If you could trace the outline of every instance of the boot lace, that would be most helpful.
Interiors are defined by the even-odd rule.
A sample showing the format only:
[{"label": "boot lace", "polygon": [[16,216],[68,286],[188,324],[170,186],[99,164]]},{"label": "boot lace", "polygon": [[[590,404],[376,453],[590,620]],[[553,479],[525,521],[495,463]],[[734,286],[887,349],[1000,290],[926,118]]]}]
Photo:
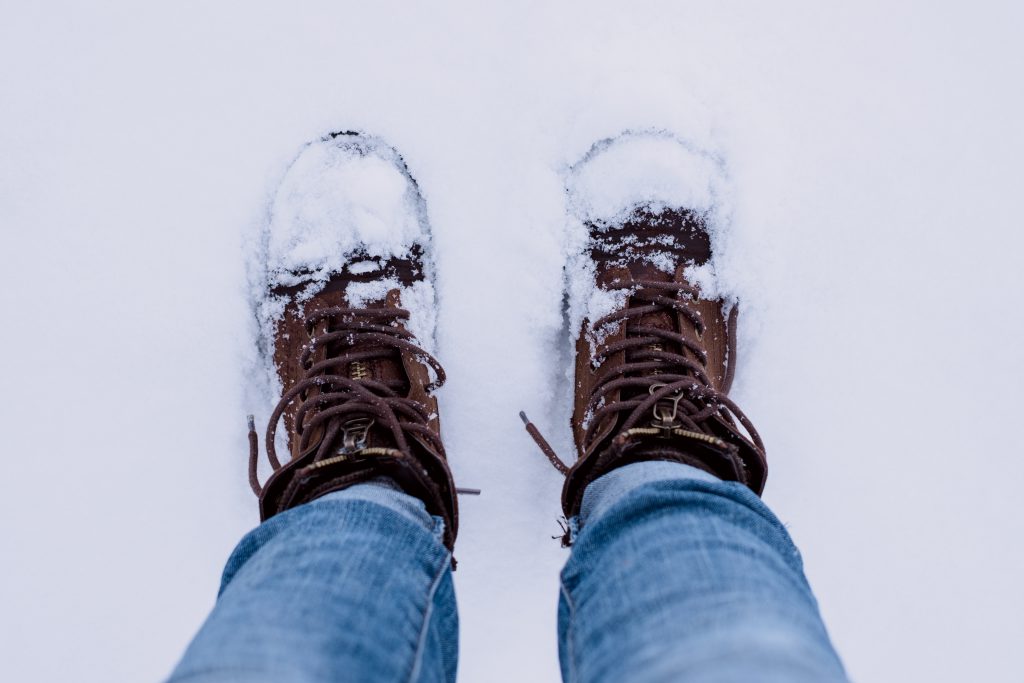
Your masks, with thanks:
[{"label": "boot lace", "polygon": [[[690,304],[699,297],[699,289],[686,283],[649,280],[611,282],[608,289],[629,291],[629,305],[597,320],[592,327],[596,334],[612,332],[621,324],[627,325],[624,339],[610,344],[594,356],[592,362],[595,366],[614,353],[625,352],[625,362],[605,374],[594,386],[587,402],[587,424],[579,453],[590,453],[607,417],[624,415],[610,446],[620,449],[632,437],[661,435],[695,439],[716,445],[727,446],[712,430],[710,422],[717,417],[739,436],[738,422],[758,450],[764,452],[762,440],[751,422],[732,400],[712,386],[707,367],[707,354],[703,347],[680,333],[640,323],[639,319],[657,313],[679,313],[693,325],[698,341],[704,335],[705,327],[699,312]],[[537,445],[558,471],[566,475],[571,468],[555,452],[522,411],[520,416]],[[696,359],[687,356],[682,350],[689,351]],[[620,398],[612,399],[617,391]]]},{"label": "boot lace", "polygon": [[[282,396],[270,417],[265,438],[266,456],[273,470],[281,470],[282,464],[276,453],[275,438],[280,421],[289,407],[299,403],[293,418],[293,439],[299,439],[293,452],[304,453],[322,426],[323,434],[310,466],[320,467],[355,458],[413,458],[408,438],[414,434],[443,458],[443,445],[437,433],[429,426],[430,416],[425,405],[402,395],[408,384],[401,379],[379,380],[370,379],[367,364],[378,359],[394,359],[403,351],[410,353],[432,370],[436,379],[425,388],[429,392],[441,386],[446,376],[438,361],[414,342],[414,336],[397,324],[409,318],[409,311],[392,308],[351,308],[331,307],[312,314],[305,320],[310,339],[298,359],[305,371],[303,377]],[[253,417],[249,415],[249,483],[258,497],[264,492],[257,473],[259,450]],[[376,425],[390,435],[394,447],[374,448],[366,446],[367,432]],[[313,361],[322,349],[324,359]]]}]

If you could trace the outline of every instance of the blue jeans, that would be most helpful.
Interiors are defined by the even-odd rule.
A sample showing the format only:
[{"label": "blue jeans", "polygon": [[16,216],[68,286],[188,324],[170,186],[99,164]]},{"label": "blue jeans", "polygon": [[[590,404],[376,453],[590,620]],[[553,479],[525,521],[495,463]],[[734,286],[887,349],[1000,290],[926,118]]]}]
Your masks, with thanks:
[{"label": "blue jeans", "polygon": [[[848,680],[823,625],[797,550],[779,520],[743,485],[725,482],[687,465],[649,461],[616,469],[593,483],[586,491],[580,516],[569,521],[575,544],[562,575],[558,636],[563,679],[568,682],[737,681],[823,682]],[[427,514],[422,503],[385,482],[357,485],[273,517],[245,537],[228,560],[216,606],[171,676],[173,682],[453,682],[456,676],[458,621],[448,553],[441,540],[441,521]]]}]

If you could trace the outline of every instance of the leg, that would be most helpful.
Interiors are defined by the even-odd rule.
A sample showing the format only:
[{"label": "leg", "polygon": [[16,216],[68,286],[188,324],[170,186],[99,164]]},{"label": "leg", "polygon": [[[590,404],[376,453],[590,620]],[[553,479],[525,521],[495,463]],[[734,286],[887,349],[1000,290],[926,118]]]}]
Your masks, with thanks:
[{"label": "leg", "polygon": [[702,470],[679,463],[651,461],[627,465],[601,477],[587,488],[579,516],[573,519],[575,541],[570,559],[563,572],[559,617],[560,654],[564,681],[629,681],[644,683],[659,681],[774,681],[790,683],[847,680],[830,642],[804,574],[800,556],[781,523],[749,488],[735,482],[724,482]]},{"label": "leg", "polygon": [[574,218],[570,225],[576,251],[570,260],[567,297],[571,331],[576,337],[575,402],[572,424],[578,459],[569,467],[525,418],[527,428],[550,461],[566,476],[561,501],[575,548],[563,573],[559,625],[563,677],[569,682],[738,681],[842,681],[846,677],[827,636],[802,570],[800,556],[783,527],[758,497],[767,482],[765,447],[752,422],[728,395],[737,366],[737,302],[724,296],[712,248],[728,228],[728,212],[719,202],[728,195],[721,159],[665,132],[639,131],[600,141],[571,171],[568,188]]},{"label": "leg", "polygon": [[451,575],[451,557],[442,540],[442,520],[426,513],[423,503],[386,483],[355,485],[276,515],[246,536],[228,561],[217,603],[172,676],[171,681],[323,681],[454,682],[456,669],[458,625]]},{"label": "leg", "polygon": [[433,344],[434,303],[429,228],[422,198],[400,155],[378,138],[348,132],[332,134],[305,147],[282,180],[267,229],[263,290],[256,307],[269,374],[275,374],[283,394],[270,416],[264,443],[271,476],[261,483],[259,441],[253,416],[249,417],[249,483],[258,497],[263,524],[242,541],[228,562],[216,607],[173,675],[174,681],[455,681],[457,622],[450,568],[458,521],[456,491],[439,433],[438,404],[432,392],[444,382],[443,368],[427,349]]}]

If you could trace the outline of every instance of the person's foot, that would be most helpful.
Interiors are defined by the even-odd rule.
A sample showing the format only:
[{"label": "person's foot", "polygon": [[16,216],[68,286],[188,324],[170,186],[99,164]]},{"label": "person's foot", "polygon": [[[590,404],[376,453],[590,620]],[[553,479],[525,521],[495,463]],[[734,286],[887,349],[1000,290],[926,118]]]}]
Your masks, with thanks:
[{"label": "person's foot", "polygon": [[[354,484],[386,476],[425,503],[428,511],[446,520],[445,543],[451,548],[458,528],[456,493],[440,437],[437,404],[431,392],[445,380],[442,368],[429,352],[434,336],[434,292],[431,279],[430,236],[423,200],[401,157],[381,140],[356,133],[338,133],[306,146],[289,169],[275,197],[267,243],[267,289],[261,317],[283,395],[270,418],[264,444],[273,473],[262,487],[257,476],[258,446],[250,417],[250,482],[259,499],[262,519]],[[289,455],[281,459],[276,452],[275,434],[283,421]]]},{"label": "person's foot", "polygon": [[711,240],[707,229],[714,224],[719,167],[711,157],[690,149],[668,134],[629,134],[597,144],[573,171],[569,189],[571,202],[585,233],[580,256],[568,272],[570,308],[578,338],[576,347],[575,404],[572,425],[579,460],[567,471],[562,504],[567,517],[578,513],[586,485],[605,473],[629,463],[652,460],[674,461],[692,465],[726,480],[742,482],[760,495],[767,475],[763,443],[750,422],[727,396],[736,364],[736,306],[702,294],[691,266],[710,268]]}]

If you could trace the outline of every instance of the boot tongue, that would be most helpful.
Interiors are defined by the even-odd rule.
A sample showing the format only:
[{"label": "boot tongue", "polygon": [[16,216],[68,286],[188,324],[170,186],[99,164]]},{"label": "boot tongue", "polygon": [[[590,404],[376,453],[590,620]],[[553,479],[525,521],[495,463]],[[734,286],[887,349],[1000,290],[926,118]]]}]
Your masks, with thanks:
[{"label": "boot tongue", "polygon": [[[621,235],[630,235],[635,242],[631,247],[644,256],[632,259],[626,264],[633,281],[642,280],[664,282],[685,282],[682,272],[688,263],[702,264],[710,258],[710,239],[701,218],[691,212],[683,210],[666,210],[657,212],[641,207],[636,210],[623,226]],[[681,320],[677,311],[661,310],[639,317],[637,324],[680,333],[689,338],[697,336],[690,330],[688,321]],[[673,343],[665,341],[660,345],[668,351],[693,355]],[[674,296],[672,292],[662,291],[658,293],[670,297]]]},{"label": "boot tongue", "polygon": [[[636,326],[650,327],[678,334],[700,346],[702,343],[692,322],[685,316],[677,311],[667,308],[662,308],[636,318]],[[672,273],[668,273],[649,263],[634,262],[627,265],[633,281],[686,282],[684,274],[685,264],[679,264]],[[672,341],[661,339],[650,347],[665,352],[679,354],[699,364],[702,360],[694,352],[680,344]],[[677,296],[674,292],[659,289],[656,293],[662,296],[673,298]],[[644,305],[644,302],[633,300],[631,305]],[[688,370],[685,374],[692,375]]]},{"label": "boot tongue", "polygon": [[[677,332],[677,314],[672,310],[660,309],[636,318],[634,325],[646,327],[652,327],[671,332]],[[634,281],[647,281],[670,282],[674,281],[671,275],[650,264],[641,262],[634,262],[627,265],[631,276]],[[657,343],[664,350],[677,353],[681,351],[677,344],[663,340]],[[670,297],[674,295],[670,292],[658,291],[657,294]],[[633,301],[631,305],[644,305],[643,302]]]},{"label": "boot tongue", "polygon": [[[408,394],[409,384],[399,351],[389,349],[383,352],[379,343],[375,341],[369,341],[346,347],[344,353],[376,352],[373,358],[350,361],[344,369],[349,378],[355,380],[369,380],[389,386],[401,396]],[[351,413],[342,423],[343,428],[336,440],[336,448],[351,448],[354,441],[366,447],[393,447],[397,445],[390,430],[381,424],[377,418],[368,414]],[[398,290],[390,290],[384,299],[362,302],[360,308],[390,308],[395,309],[400,307],[399,294]]]}]

